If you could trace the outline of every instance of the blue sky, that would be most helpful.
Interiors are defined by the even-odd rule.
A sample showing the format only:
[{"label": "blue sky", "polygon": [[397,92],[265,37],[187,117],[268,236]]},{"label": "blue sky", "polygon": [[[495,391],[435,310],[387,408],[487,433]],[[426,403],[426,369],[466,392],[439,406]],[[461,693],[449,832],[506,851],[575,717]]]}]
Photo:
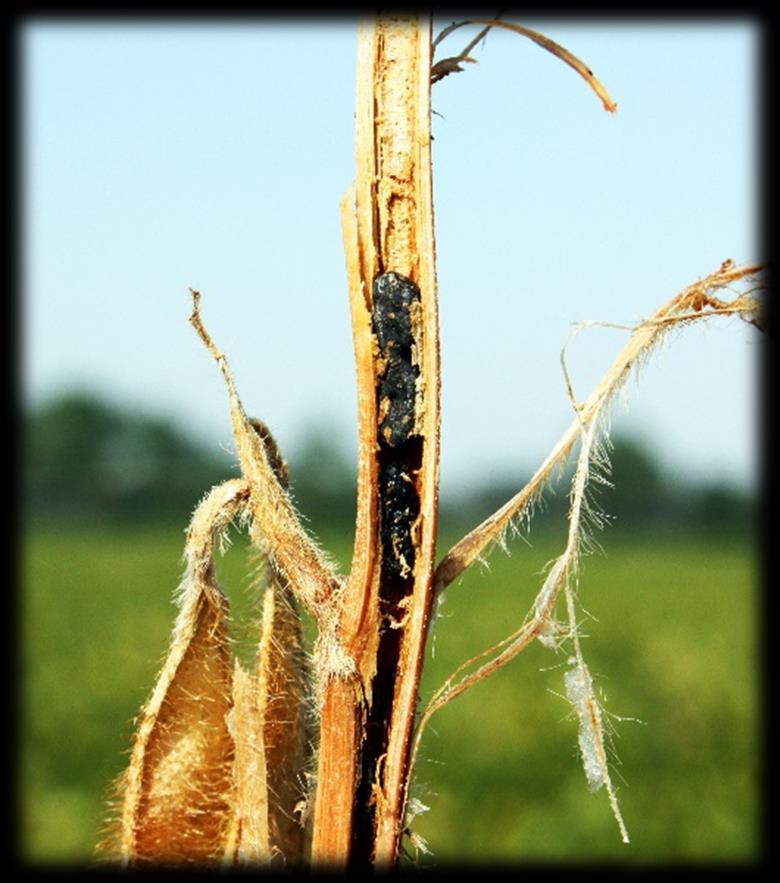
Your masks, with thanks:
[{"label": "blue sky", "polygon": [[[231,363],[246,409],[267,422],[290,454],[315,426],[325,426],[353,453],[357,442],[354,372],[338,204],[354,172],[355,23],[348,18],[288,21],[260,18],[229,22],[28,19],[22,28],[23,204],[22,378],[25,401],[36,401],[64,387],[87,386],[121,403],[166,413],[214,445],[231,446],[227,403],[220,374],[189,326],[189,285],[203,291],[203,320]],[[749,19],[531,19],[506,15],[561,42],[592,68],[619,106],[611,116],[572,70],[534,44],[508,32],[493,32],[475,54],[479,63],[433,87],[434,179],[443,370],[442,483],[445,491],[535,468],[572,418],[558,356],[576,321],[630,323],[645,317],[676,292],[731,257],[741,264],[759,260],[760,32]],[[699,481],[720,478],[752,486],[757,480],[759,334],[738,320],[714,321],[672,335],[613,410],[613,431],[631,431],[651,443],[668,468]],[[624,343],[625,332],[595,328],[581,334],[567,352],[575,391],[583,399]],[[463,28],[442,45],[455,55],[476,31]]]}]

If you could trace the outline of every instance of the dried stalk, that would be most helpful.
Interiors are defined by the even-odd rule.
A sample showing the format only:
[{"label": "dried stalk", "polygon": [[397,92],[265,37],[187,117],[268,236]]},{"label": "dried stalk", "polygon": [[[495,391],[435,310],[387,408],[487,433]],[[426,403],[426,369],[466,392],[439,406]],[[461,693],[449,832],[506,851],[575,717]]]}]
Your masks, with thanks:
[{"label": "dried stalk", "polygon": [[[358,35],[357,182],[341,204],[357,367],[359,418],[358,516],[353,567],[345,591],[339,635],[360,676],[360,688],[336,678],[327,685],[321,723],[320,764],[315,809],[312,859],[315,864],[393,865],[396,861],[406,798],[410,742],[431,605],[438,490],[439,412],[439,361],[430,158],[430,22],[380,17],[375,24],[362,23]],[[382,500],[379,459],[377,387],[381,372],[372,325],[372,291],[376,277],[393,271],[417,284],[421,303],[415,323],[415,357],[420,371],[413,417],[420,448],[409,470],[419,498],[419,514],[413,526],[415,553],[413,579],[405,581],[401,593],[378,549]],[[363,742],[363,731],[373,734]]]}]

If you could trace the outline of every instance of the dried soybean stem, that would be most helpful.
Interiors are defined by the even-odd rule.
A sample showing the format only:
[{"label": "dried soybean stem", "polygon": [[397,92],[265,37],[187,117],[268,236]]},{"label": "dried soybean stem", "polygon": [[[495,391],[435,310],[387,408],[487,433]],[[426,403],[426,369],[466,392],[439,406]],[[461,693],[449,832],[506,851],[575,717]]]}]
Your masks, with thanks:
[{"label": "dried soybean stem", "polygon": [[[413,203],[414,236],[409,238],[408,247],[417,260],[417,281],[421,295],[420,388],[418,406],[418,421],[423,447],[417,481],[420,498],[420,514],[416,527],[417,558],[414,575],[414,586],[402,634],[399,663],[393,699],[393,711],[383,772],[384,804],[377,811],[375,862],[379,867],[396,863],[411,773],[410,747],[433,597],[433,573],[435,562],[438,502],[440,415],[440,366],[437,287],[435,269],[435,245],[432,190],[430,111],[431,23],[428,19],[415,25],[414,49],[407,87],[410,92],[413,167],[410,171],[410,198]],[[404,149],[403,144],[388,149],[390,157]],[[388,158],[388,174],[392,173],[393,162]]]},{"label": "dried soybean stem", "polygon": [[376,417],[371,319],[361,278],[357,228],[354,212],[354,188],[350,188],[341,205],[357,373],[359,439],[357,520],[351,572],[344,588],[339,625],[341,637],[355,663],[356,677],[333,678],[326,684],[320,714],[320,741],[312,839],[312,865],[343,869],[348,863],[352,840],[356,793],[359,776],[359,762],[367,705],[371,696],[371,687],[377,664],[376,655],[379,637],[377,552],[378,534],[377,508]]},{"label": "dried soybean stem", "polygon": [[[353,569],[345,588],[339,637],[355,660],[360,684],[334,678],[327,684],[322,711],[321,743],[312,855],[314,865],[393,866],[397,859],[409,774],[409,747],[430,612],[438,493],[439,363],[430,161],[430,20],[382,15],[374,22],[361,22],[358,39],[356,182],[341,205],[358,376],[359,462],[358,518]],[[390,575],[379,549],[380,511],[388,511],[387,490],[379,479],[377,384],[382,370],[376,355],[371,313],[375,278],[386,273],[400,274],[419,289],[419,313],[414,312],[415,356],[419,379],[414,407],[414,461],[407,462],[404,480],[413,484],[421,512],[413,527],[414,563],[412,579],[399,586]]]}]

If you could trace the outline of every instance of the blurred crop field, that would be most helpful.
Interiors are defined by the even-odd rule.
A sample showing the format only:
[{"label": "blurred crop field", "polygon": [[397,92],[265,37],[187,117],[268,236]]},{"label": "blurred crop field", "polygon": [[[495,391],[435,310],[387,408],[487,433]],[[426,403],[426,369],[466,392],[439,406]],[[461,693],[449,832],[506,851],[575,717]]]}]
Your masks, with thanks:
[{"label": "blurred crop field", "polygon": [[[430,809],[415,819],[414,830],[425,839],[432,854],[418,856],[421,865],[613,862],[617,864],[750,861],[758,857],[760,818],[758,607],[760,581],[757,551],[749,542],[700,536],[607,533],[599,537],[607,552],[583,559],[579,591],[583,620],[583,650],[614,727],[613,778],[632,842],[623,846],[604,791],[590,794],[577,752],[576,724],[562,695],[566,657],[535,643],[506,668],[436,713],[423,737],[412,794]],[[89,863],[106,815],[108,785],[127,763],[133,720],[150,691],[166,650],[175,611],[171,598],[180,576],[184,534],[180,527],[75,531],[30,530],[21,538],[19,771],[21,857],[30,864]],[[423,684],[423,702],[461,662],[507,635],[521,623],[540,584],[540,571],[562,549],[561,538],[544,533],[513,542],[510,557],[499,551],[448,590],[434,625]],[[238,536],[219,566],[221,578],[239,617],[247,615],[247,547]],[[351,555],[351,536],[340,535],[321,538],[346,573]]]}]

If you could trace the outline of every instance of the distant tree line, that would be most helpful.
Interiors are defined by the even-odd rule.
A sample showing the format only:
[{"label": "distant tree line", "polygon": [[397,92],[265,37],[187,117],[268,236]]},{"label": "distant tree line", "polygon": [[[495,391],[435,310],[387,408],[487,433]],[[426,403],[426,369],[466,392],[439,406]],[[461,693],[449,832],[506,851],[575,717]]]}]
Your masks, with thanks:
[{"label": "distant tree line", "polygon": [[23,463],[23,496],[27,515],[35,521],[68,522],[103,520],[129,520],[186,518],[208,485],[222,480],[232,472],[229,459],[204,450],[166,419],[115,407],[90,394],[75,392],[53,398],[30,411],[25,417],[22,443]]},{"label": "distant tree line", "polygon": [[[77,391],[57,395],[26,412],[22,427],[22,505],[27,521],[37,524],[88,524],[98,522],[175,522],[185,525],[198,502],[210,487],[239,474],[236,458],[219,446],[210,447],[193,439],[171,420],[116,406],[89,392]],[[326,526],[331,521],[339,528],[354,521],[355,469],[324,429],[311,433],[290,463],[291,490],[298,506],[313,523]]]},{"label": "distant tree line", "polygon": [[[72,392],[54,397],[29,410],[23,419],[23,512],[30,523],[79,525],[100,522],[175,522],[184,525],[206,489],[238,473],[235,458],[217,446],[211,449],[195,441],[168,419],[115,406],[88,392]],[[756,510],[755,501],[741,489],[719,482],[699,485],[666,476],[647,446],[634,438],[613,438],[611,487],[593,485],[596,500],[619,529],[692,529],[743,534],[752,529]],[[288,455],[292,496],[315,532],[350,529],[355,521],[356,466],[325,425],[308,433],[302,445]],[[494,511],[520,488],[527,477],[519,474],[443,501],[441,524],[462,530]],[[552,521],[560,524],[568,506],[565,476],[543,503]]]}]

